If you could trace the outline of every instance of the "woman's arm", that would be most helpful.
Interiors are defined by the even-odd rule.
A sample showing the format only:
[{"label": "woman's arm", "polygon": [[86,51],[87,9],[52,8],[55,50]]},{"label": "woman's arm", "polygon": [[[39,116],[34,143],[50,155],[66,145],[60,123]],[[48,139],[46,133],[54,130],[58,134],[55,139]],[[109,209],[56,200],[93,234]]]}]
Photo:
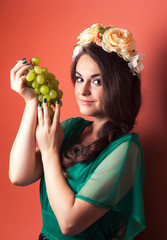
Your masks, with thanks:
[{"label": "woman's arm", "polygon": [[49,201],[54,212],[58,220],[62,233],[66,235],[71,235],[76,234],[84,230],[88,227],[107,212],[110,209],[97,206],[93,204],[76,198],[74,193],[69,186],[63,174],[61,166],[60,157],[60,149],[63,139],[63,133],[62,128],[59,122],[59,114],[60,108],[59,104],[56,104],[56,109],[52,125],[49,117],[49,112],[47,107],[47,103],[44,103],[44,117],[43,115],[41,107],[38,107],[38,118],[39,124],[36,131],[37,142],[41,152],[46,185],[47,192]]},{"label": "woman's arm", "polygon": [[64,235],[71,235],[79,233],[83,231],[96,221],[106,213],[110,208],[104,208],[82,200],[75,198],[74,192],[72,191],[63,175],[60,162],[60,158],[59,153],[54,151],[55,150],[51,150],[42,155],[42,159],[43,163],[45,178],[47,192],[49,201],[54,212],[58,220],[61,230]]},{"label": "woman's arm", "polygon": [[36,95],[33,90],[25,86],[25,77],[24,73],[30,66],[23,64],[23,61],[19,61],[14,67],[11,71],[11,89],[18,93],[22,97],[24,98],[25,102],[25,108],[21,123],[10,153],[9,173],[9,177],[12,183],[18,185],[26,185],[30,184],[39,179],[43,172],[43,169],[41,160],[41,156],[39,150],[35,151],[36,145],[36,141],[35,134],[37,122],[37,99]]},{"label": "woman's arm", "polygon": [[34,99],[26,102],[26,104],[24,112],[20,126],[16,137],[14,142],[10,153],[9,176],[10,179],[13,184],[23,186],[28,185],[36,181],[42,176],[43,170],[40,154],[39,150],[36,151],[36,141],[35,134],[37,119],[37,101],[38,100]]}]

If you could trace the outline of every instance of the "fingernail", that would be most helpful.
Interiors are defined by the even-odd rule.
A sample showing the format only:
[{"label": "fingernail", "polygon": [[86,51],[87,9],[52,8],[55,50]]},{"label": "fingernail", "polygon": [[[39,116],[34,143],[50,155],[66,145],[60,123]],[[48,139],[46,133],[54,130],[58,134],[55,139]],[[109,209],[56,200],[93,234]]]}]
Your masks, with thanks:
[{"label": "fingernail", "polygon": [[59,104],[59,100],[57,100],[57,104]]},{"label": "fingernail", "polygon": [[23,61],[27,59],[25,58],[24,58],[20,60],[22,60]]},{"label": "fingernail", "polygon": [[38,102],[38,106],[41,107],[41,102]]},{"label": "fingernail", "polygon": [[23,61],[23,64],[26,64],[27,62],[28,61]]},{"label": "fingernail", "polygon": [[25,64],[29,66],[30,65],[32,64],[30,62],[29,64]]},{"label": "fingernail", "polygon": [[46,102],[46,98],[44,96],[43,101],[45,104]]}]

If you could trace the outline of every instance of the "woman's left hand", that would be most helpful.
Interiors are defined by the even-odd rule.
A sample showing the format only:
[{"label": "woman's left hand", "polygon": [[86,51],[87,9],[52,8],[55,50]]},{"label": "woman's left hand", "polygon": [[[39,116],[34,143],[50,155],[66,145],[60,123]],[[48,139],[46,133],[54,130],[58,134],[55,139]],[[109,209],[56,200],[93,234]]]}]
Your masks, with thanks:
[{"label": "woman's left hand", "polygon": [[58,153],[59,153],[63,142],[64,133],[63,132],[62,127],[59,121],[60,113],[60,104],[56,103],[54,116],[53,119],[52,124],[50,118],[48,106],[46,101],[46,103],[43,103],[43,112],[41,106],[38,106],[38,125],[36,131],[36,137],[39,149],[40,149],[42,155],[47,153],[49,151],[54,151]]}]

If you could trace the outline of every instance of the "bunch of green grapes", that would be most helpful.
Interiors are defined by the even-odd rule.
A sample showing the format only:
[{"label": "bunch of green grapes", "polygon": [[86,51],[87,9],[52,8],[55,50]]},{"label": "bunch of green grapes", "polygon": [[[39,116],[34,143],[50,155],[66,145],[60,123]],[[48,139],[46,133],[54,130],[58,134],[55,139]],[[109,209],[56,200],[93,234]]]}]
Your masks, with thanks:
[{"label": "bunch of green grapes", "polygon": [[49,72],[47,67],[44,67],[42,68],[39,66],[40,60],[38,57],[34,57],[30,59],[31,66],[29,69],[27,75],[26,73],[26,78],[27,86],[34,89],[34,91],[38,96],[38,101],[41,102],[42,109],[43,107],[43,98],[46,98],[49,109],[50,116],[53,117],[54,113],[54,107],[56,103],[57,100],[59,100],[60,107],[61,105],[62,107],[62,103],[61,99],[63,95],[63,92],[58,88],[59,84],[59,82],[56,78],[55,80],[55,75]]}]

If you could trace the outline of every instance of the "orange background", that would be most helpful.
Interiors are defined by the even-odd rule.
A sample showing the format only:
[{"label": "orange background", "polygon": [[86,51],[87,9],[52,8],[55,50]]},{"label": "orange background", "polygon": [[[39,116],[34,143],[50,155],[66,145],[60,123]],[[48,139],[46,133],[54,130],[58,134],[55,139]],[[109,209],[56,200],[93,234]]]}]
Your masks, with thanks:
[{"label": "orange background", "polygon": [[76,39],[80,32],[94,23],[100,22],[106,25],[112,25],[120,27],[124,27],[131,31],[137,43],[137,48],[139,52],[147,55],[143,62],[145,67],[142,73],[142,81],[143,103],[138,119],[138,123],[135,130],[139,132],[141,142],[143,146],[145,154],[145,165],[146,171],[144,191],[144,196],[146,223],[146,229],[134,239],[141,240],[167,239],[166,223],[167,209],[166,175],[167,163],[167,124],[167,83],[165,80],[166,75],[167,37],[166,14],[167,4],[165,0],[151,1],[142,0],[138,1],[134,0],[119,1],[105,0],[86,0],[82,1],[76,0],[67,1],[46,0],[27,1],[13,0],[6,0],[1,2],[0,12],[1,24],[0,52],[1,80],[0,86],[1,90],[1,115],[0,119],[1,135],[0,141],[1,159],[0,176],[1,180],[0,215],[0,238],[6,240],[37,240],[42,225],[39,196],[39,182],[27,187],[18,187],[11,184],[8,177],[9,157],[10,150],[19,126],[24,107],[24,102],[21,97],[11,90],[9,78],[10,70],[15,64],[17,60],[26,57],[29,59],[34,56],[38,56],[41,60],[41,66],[47,66],[50,72],[54,73],[60,82],[60,89],[64,91],[63,102],[63,106],[61,110],[61,120],[74,116],[80,116],[74,97],[73,91],[73,87],[70,80],[70,69],[72,61],[72,57],[73,47],[76,43]]}]

